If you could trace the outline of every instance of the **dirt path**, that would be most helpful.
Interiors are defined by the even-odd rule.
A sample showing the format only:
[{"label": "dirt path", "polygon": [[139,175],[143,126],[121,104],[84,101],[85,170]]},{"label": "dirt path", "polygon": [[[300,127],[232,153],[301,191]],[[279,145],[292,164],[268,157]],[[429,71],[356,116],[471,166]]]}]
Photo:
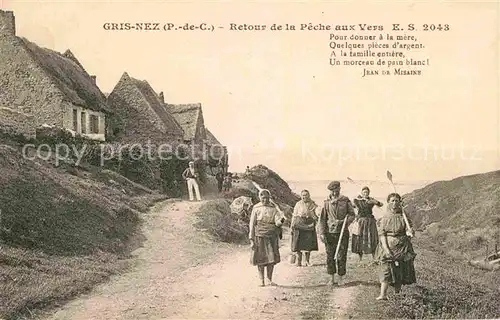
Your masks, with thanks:
[{"label": "dirt path", "polygon": [[277,264],[274,281],[278,283],[278,287],[258,287],[257,269],[249,264],[249,250],[247,246],[236,246],[212,242],[208,236],[196,231],[192,225],[196,220],[194,213],[202,203],[179,201],[170,201],[155,209],[146,218],[144,233],[147,239],[143,247],[133,252],[138,262],[131,271],[114,278],[109,282],[98,287],[89,294],[78,298],[51,314],[45,319],[93,319],[97,320],[126,319],[208,319],[297,319],[348,318],[349,305],[356,296],[360,286],[346,286],[333,289],[324,285],[328,280],[324,264],[324,248],[321,244],[320,253],[313,253],[312,262],[317,265],[306,268],[298,268],[288,263],[289,250],[287,237],[281,243],[282,263]]}]

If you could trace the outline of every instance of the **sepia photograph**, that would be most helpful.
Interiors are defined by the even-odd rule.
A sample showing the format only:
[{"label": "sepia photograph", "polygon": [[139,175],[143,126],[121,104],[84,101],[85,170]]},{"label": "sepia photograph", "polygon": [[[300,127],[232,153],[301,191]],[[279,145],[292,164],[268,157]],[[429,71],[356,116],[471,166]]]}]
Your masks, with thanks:
[{"label": "sepia photograph", "polygon": [[0,320],[271,319],[499,319],[500,309],[500,1],[274,1],[0,0]]}]

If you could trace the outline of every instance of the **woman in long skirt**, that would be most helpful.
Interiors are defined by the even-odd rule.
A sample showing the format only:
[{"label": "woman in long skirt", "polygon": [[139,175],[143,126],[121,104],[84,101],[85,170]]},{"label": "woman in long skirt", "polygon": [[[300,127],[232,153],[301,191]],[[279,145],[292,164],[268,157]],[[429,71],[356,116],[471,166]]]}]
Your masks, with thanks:
[{"label": "woman in long skirt", "polygon": [[358,233],[352,235],[351,252],[359,255],[361,261],[363,254],[372,254],[373,257],[379,241],[376,220],[373,214],[373,207],[376,206],[381,207],[383,204],[379,201],[369,196],[370,194],[370,189],[366,186],[362,188],[361,194],[357,198],[353,199],[354,206],[357,210],[356,222],[358,226]]},{"label": "woman in long skirt", "polygon": [[411,221],[408,219],[408,226],[403,216],[401,201],[401,196],[396,193],[391,193],[387,199],[387,213],[380,221],[380,226],[379,231],[380,237],[380,241],[376,251],[376,257],[381,263],[381,268],[379,276],[381,284],[381,290],[380,295],[376,300],[383,300],[387,299],[387,290],[389,285],[393,286],[396,293],[400,292],[402,285],[408,285],[416,282],[416,278],[414,266],[414,260],[416,256],[412,246],[411,239],[414,234],[411,228]]},{"label": "woman in long skirt", "polygon": [[283,213],[275,203],[270,200],[270,193],[267,189],[263,189],[259,193],[260,202],[254,206],[250,216],[249,229],[249,235],[250,245],[252,249],[251,258],[251,263],[258,268],[259,275],[261,282],[260,286],[265,286],[264,277],[264,269],[266,268],[269,285],[276,286],[272,279],[274,266],[281,261],[279,249],[279,240],[280,228],[285,221],[285,217]]},{"label": "woman in long skirt", "polygon": [[302,266],[302,254],[304,251],[305,257],[305,266],[310,266],[310,255],[311,251],[318,251],[318,244],[316,230],[316,224],[318,220],[318,217],[315,212],[317,205],[311,198],[308,190],[303,190],[301,193],[301,200],[297,202],[294,208],[291,224],[292,234],[291,251],[297,255],[297,266]]}]

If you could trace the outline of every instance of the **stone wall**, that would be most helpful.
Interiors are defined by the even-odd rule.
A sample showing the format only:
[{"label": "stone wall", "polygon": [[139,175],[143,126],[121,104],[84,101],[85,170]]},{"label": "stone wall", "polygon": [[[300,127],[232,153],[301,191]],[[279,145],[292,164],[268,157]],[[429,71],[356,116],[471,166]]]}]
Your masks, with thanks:
[{"label": "stone wall", "polygon": [[22,113],[16,110],[11,109],[6,107],[0,107],[0,131],[10,134],[21,134],[28,138],[35,138],[36,133],[35,130],[35,123],[34,119],[32,115]]},{"label": "stone wall", "polygon": [[[0,105],[19,111],[19,114],[32,114],[37,126],[44,124],[62,126],[63,116],[63,111],[61,107],[62,94],[51,80],[33,60],[26,50],[21,40],[13,35],[5,25],[0,30]],[[6,21],[5,13],[0,14],[0,24]]]},{"label": "stone wall", "polygon": [[[96,140],[105,141],[105,127],[106,115],[102,112],[95,111],[76,106],[66,101],[63,105],[64,112],[63,123],[63,127],[68,130],[74,134],[78,133],[79,134],[90,139]],[[90,115],[94,115],[98,117],[99,125],[98,123],[99,133],[92,133],[90,130]],[[77,110],[77,126],[76,131],[74,125],[74,115],[73,110]],[[86,114],[85,115],[85,123],[82,123],[82,113]]]}]

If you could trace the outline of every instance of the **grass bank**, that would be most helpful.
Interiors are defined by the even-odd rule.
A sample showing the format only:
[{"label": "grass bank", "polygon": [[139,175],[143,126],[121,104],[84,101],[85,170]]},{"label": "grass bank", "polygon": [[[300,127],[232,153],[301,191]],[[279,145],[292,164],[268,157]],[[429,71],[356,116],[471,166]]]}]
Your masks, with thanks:
[{"label": "grass bank", "polygon": [[404,196],[405,202],[408,206],[406,210],[409,214],[417,229],[425,230],[424,234],[432,245],[436,244],[448,254],[469,259],[484,256],[487,252],[491,253],[496,245],[500,246],[500,219],[498,212],[500,205],[500,170],[491,172],[460,177],[447,181],[438,181]]},{"label": "grass bank", "polygon": [[[476,318],[500,318],[500,273],[482,271],[467,265],[465,259],[459,259],[446,255],[441,252],[427,249],[432,245],[425,239],[416,239],[413,244],[418,255],[415,262],[417,277],[417,283],[410,286],[405,286],[399,296],[395,296],[393,290],[389,289],[389,301],[381,302],[375,300],[379,292],[379,286],[374,286],[361,290],[351,314],[356,318],[434,319],[439,318],[471,319]],[[376,266],[369,266],[363,264],[353,270],[353,277],[357,280],[363,281],[378,282]]]},{"label": "grass bank", "polygon": [[0,277],[0,288],[2,295],[0,306],[0,316],[4,319],[34,319],[43,309],[59,306],[75,296],[89,291],[96,285],[106,280],[112,275],[124,270],[127,266],[127,261],[118,255],[109,253],[101,253],[84,256],[56,256],[30,250],[14,248],[1,248],[0,253],[0,262],[1,266]]},{"label": "grass bank", "polygon": [[[405,287],[397,298],[393,293],[388,302],[377,302],[373,299],[378,295],[378,289],[362,291],[357,300],[356,313],[361,318],[402,318],[406,319],[439,318],[500,318],[500,272],[480,270],[467,264],[469,259],[490,253],[499,240],[500,220],[498,216],[500,193],[500,170],[486,173],[460,177],[447,181],[439,181],[405,195],[404,200],[408,206],[406,210],[417,229],[422,231],[413,242],[418,255],[415,262],[417,277],[417,284]],[[378,280],[375,269],[362,267],[355,270],[355,276],[364,279]]]},{"label": "grass bank", "polygon": [[111,171],[93,167],[86,168],[62,165],[57,168],[42,159],[26,159],[15,145],[0,145],[0,166],[2,170],[0,177],[0,289],[2,295],[0,302],[0,319],[15,319],[34,318],[41,309],[55,306],[79,294],[86,292],[94,286],[127,267],[127,254],[141,242],[140,228],[141,222],[140,214],[147,211],[155,202],[166,197],[141,186]]}]

